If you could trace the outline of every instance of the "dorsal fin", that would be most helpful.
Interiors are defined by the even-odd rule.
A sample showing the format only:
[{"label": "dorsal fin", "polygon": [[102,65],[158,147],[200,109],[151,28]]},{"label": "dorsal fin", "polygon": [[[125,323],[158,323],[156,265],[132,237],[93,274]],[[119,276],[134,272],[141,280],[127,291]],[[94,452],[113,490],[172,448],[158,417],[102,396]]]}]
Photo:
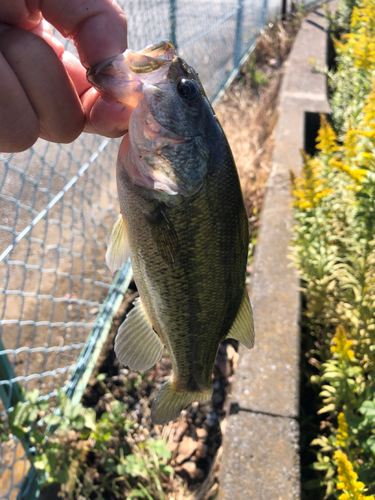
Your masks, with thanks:
[{"label": "dorsal fin", "polygon": [[252,310],[248,294],[245,288],[243,295],[240,307],[238,311],[237,315],[227,336],[227,338],[232,338],[240,342],[250,349],[254,346],[254,330],[253,317]]},{"label": "dorsal fin", "polygon": [[120,362],[133,369],[142,371],[152,367],[160,360],[163,352],[164,346],[159,337],[155,332],[147,316],[141,301],[138,297],[134,302],[135,307],[131,310],[120,327],[115,342],[115,351]]},{"label": "dorsal fin", "polygon": [[119,214],[111,232],[107,250],[106,255],[106,262],[108,266],[112,273],[113,273],[123,266],[130,256],[130,248],[128,240],[126,223],[122,215],[123,214]]}]

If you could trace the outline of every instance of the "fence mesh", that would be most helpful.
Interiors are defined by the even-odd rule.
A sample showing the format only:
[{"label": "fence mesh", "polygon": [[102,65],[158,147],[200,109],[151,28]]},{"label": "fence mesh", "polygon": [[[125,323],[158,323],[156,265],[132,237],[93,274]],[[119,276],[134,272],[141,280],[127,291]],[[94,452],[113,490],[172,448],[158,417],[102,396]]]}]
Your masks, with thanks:
[{"label": "fence mesh", "polygon": [[[53,398],[62,386],[73,396],[77,382],[82,377],[106,320],[116,308],[126,285],[127,269],[116,284],[111,286],[112,277],[104,262],[107,237],[119,209],[115,181],[115,167],[119,141],[88,134],[83,134],[70,145],[55,144],[40,140],[25,153],[0,155],[0,394],[0,433],[0,498],[13,499],[17,497],[30,467],[25,454],[24,445],[16,437],[7,435],[7,416],[10,410],[23,397],[21,392],[39,389],[41,398]],[[280,0],[131,0],[122,5],[128,20],[130,48],[137,50],[164,38],[171,38],[176,44],[180,55],[197,70],[209,97],[214,100],[237,69],[241,60],[251,47],[260,28],[280,10]],[[28,489],[23,498],[32,498],[33,491]],[[76,52],[71,42],[66,42],[67,49]],[[102,304],[110,290],[109,302]]]}]

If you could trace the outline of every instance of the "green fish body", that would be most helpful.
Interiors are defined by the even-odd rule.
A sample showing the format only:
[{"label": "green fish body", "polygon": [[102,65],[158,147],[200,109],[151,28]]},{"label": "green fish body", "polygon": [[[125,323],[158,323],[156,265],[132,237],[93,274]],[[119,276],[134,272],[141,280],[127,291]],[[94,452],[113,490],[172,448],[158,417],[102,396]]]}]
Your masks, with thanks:
[{"label": "green fish body", "polygon": [[[182,409],[190,403],[210,399],[212,392],[212,372],[220,342],[227,338],[235,338],[251,348],[254,340],[252,312],[245,284],[245,278],[249,238],[248,222],[237,172],[230,148],[194,70],[176,56],[172,44],[163,42],[138,53],[125,54],[125,69],[122,76],[134,90],[131,98],[136,104],[130,120],[129,132],[120,148],[117,169],[117,182],[121,213],[112,232],[106,259],[113,271],[121,266],[130,255],[135,280],[140,297],[120,328],[114,348],[121,362],[133,368],[143,370],[158,362],[166,345],[172,361],[172,377],[160,389],[153,404],[151,416],[154,423],[164,424],[177,417]],[[112,67],[98,70],[91,79],[99,89],[120,98],[119,72]],[[116,77],[115,93],[113,89],[113,72]],[[109,74],[112,83],[106,82]]]}]

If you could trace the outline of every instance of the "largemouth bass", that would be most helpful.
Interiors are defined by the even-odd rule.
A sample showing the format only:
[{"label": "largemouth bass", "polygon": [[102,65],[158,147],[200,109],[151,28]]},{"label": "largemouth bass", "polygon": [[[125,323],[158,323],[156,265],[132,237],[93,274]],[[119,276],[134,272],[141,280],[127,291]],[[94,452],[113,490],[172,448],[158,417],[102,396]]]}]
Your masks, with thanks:
[{"label": "largemouth bass", "polygon": [[170,42],[164,41],[138,52],[128,50],[123,54],[99,64],[88,71],[89,81],[102,92],[133,108],[128,131],[120,146],[117,167],[117,183],[121,212],[112,232],[105,259],[113,273],[130,257],[135,280],[140,297],[120,327],[115,342],[115,352],[122,363],[136,370],[146,370],[159,361],[166,345],[171,358],[172,377],[159,389],[152,406],[151,417],[155,424],[164,424],[176,418],[182,409],[192,402],[209,400],[212,394],[212,372],[220,342],[227,338],[235,338],[251,349],[254,341],[252,311],[245,284],[245,277],[249,238],[248,222],[237,172],[229,145],[195,71],[180,58]]}]

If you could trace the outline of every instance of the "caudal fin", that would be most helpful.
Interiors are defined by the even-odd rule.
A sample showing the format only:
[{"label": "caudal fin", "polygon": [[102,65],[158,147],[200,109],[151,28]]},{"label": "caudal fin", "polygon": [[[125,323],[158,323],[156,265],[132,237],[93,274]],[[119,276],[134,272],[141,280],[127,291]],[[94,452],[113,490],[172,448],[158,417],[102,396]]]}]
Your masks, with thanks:
[{"label": "caudal fin", "polygon": [[212,395],[212,388],[202,392],[182,392],[175,391],[172,387],[171,381],[166,381],[159,390],[156,396],[152,407],[151,416],[153,423],[158,424],[165,424],[177,418],[182,410],[188,405],[196,401],[201,402],[209,400]]}]

